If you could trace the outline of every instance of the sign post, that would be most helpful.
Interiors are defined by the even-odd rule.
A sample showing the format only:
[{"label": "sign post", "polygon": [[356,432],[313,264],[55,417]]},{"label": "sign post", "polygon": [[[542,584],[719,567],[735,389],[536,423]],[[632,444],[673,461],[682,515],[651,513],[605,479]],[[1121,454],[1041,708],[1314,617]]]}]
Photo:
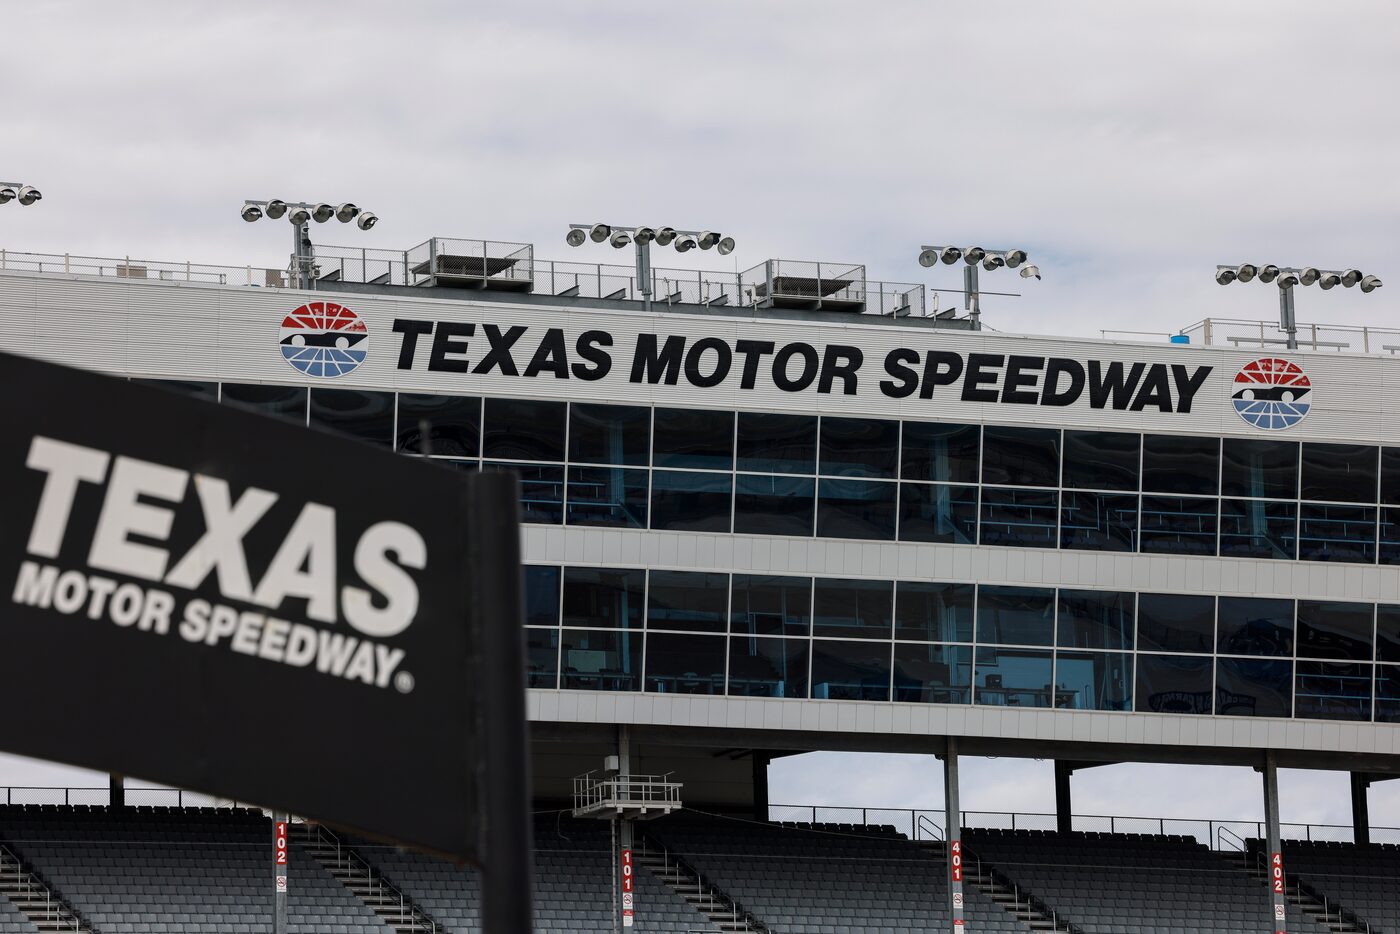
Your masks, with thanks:
[{"label": "sign post", "polygon": [[946,753],[944,759],[945,783],[945,802],[946,834],[948,842],[949,902],[950,929],[957,934],[964,932],[964,898],[963,881],[964,863],[961,839],[961,818],[959,798],[958,755],[956,738],[948,737]]},{"label": "sign post", "polygon": [[288,927],[287,903],[288,897],[288,840],[287,836],[288,826],[288,815],[281,813],[274,813],[275,888],[274,911],[274,934],[286,934]]}]

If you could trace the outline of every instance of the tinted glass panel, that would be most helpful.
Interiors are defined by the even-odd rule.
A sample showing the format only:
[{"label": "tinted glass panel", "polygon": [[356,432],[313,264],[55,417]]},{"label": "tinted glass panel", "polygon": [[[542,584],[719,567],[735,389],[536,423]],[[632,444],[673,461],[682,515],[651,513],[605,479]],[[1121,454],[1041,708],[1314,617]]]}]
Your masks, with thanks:
[{"label": "tinted glass panel", "polygon": [[980,539],[982,544],[1025,547],[1057,547],[1058,493],[1050,491],[984,487],[981,493]]},{"label": "tinted glass panel", "polygon": [[1400,662],[1400,606],[1381,604],[1377,608],[1376,645],[1376,658],[1381,661]]},{"label": "tinted glass panel", "polygon": [[1220,555],[1225,556],[1291,560],[1296,557],[1297,543],[1297,505],[1291,502],[1264,500],[1223,499],[1221,503],[1220,536]]},{"label": "tinted glass panel", "polygon": [[1212,658],[1204,657],[1140,654],[1137,657],[1135,710],[1142,712],[1181,714],[1212,714]]},{"label": "tinted glass panel", "polygon": [[1057,653],[1055,669],[1055,707],[1070,709],[1123,711],[1132,709],[1133,658],[1131,654],[1118,652],[1067,652],[1062,650]]},{"label": "tinted glass panel", "polygon": [[723,694],[725,681],[726,637],[667,633],[649,633],[646,645],[646,690],[652,692],[686,694]]},{"label": "tinted glass panel", "polygon": [[425,427],[429,454],[464,457],[474,457],[479,454],[480,442],[481,399],[474,397],[399,393],[397,400],[397,449],[411,453],[423,454]]},{"label": "tinted glass panel", "polygon": [[137,378],[130,380],[135,384],[143,385],[210,401],[217,401],[219,388],[218,383],[212,382]]},{"label": "tinted glass panel", "polygon": [[979,476],[980,452],[980,426],[970,425],[912,422],[903,422],[903,428],[901,477],[905,479],[958,483],[977,483]]},{"label": "tinted glass panel", "polygon": [[638,691],[641,687],[641,674],[643,637],[642,633],[611,630],[587,630],[565,629],[561,633],[562,651],[562,664],[561,687],[566,690]]},{"label": "tinted glass panel", "polygon": [[817,537],[892,541],[895,537],[897,484],[890,482],[823,478],[819,482],[820,494],[817,515]]},{"label": "tinted glass panel", "polygon": [[733,469],[734,433],[735,414],[731,412],[664,408],[656,408],[654,418],[653,465],[660,467],[729,470]]},{"label": "tinted glass panel", "polygon": [[1144,491],[1193,495],[1217,495],[1219,486],[1220,439],[1193,436],[1145,435],[1143,442],[1143,457],[1142,478]]},{"label": "tinted glass panel", "polygon": [[1223,654],[1289,657],[1293,655],[1294,603],[1289,599],[1221,597],[1218,603],[1218,651]]},{"label": "tinted glass panel", "polygon": [[1377,665],[1376,686],[1375,721],[1380,722],[1400,723],[1400,666],[1386,665]]},{"label": "tinted glass panel", "polygon": [[1052,655],[1049,650],[1013,649],[979,646],[976,650],[975,691],[975,704],[1029,708],[1042,708],[1051,706],[1052,692]]},{"label": "tinted glass panel", "polygon": [[894,648],[894,701],[919,703],[964,704],[970,702],[972,671],[972,648],[967,646],[955,646],[897,643]]},{"label": "tinted glass panel", "polygon": [[343,389],[317,389],[310,392],[309,425],[334,430],[377,445],[392,447],[394,438],[394,398],[393,393]]},{"label": "tinted glass panel", "polygon": [[732,501],[732,475],[727,474],[655,470],[651,476],[651,523],[653,529],[717,532],[729,532]]},{"label": "tinted glass panel", "polygon": [[1376,561],[1376,507],[1304,503],[1299,506],[1299,556],[1300,560],[1358,563],[1370,564]]},{"label": "tinted glass panel", "polygon": [[879,420],[859,418],[845,418],[826,416],[821,419],[819,472],[823,475],[834,476],[876,478],[894,478],[898,459],[899,422],[891,420]]},{"label": "tinted glass panel", "polygon": [[1374,605],[1367,603],[1303,600],[1297,603],[1297,656],[1318,659],[1340,659],[1368,661],[1373,658],[1372,632]]},{"label": "tinted glass panel", "polygon": [[949,542],[963,544],[975,544],[977,532],[977,486],[954,486],[906,482],[900,485],[900,511],[899,538],[903,541],[930,542]]},{"label": "tinted glass panel", "polygon": [[526,642],[528,687],[553,689],[558,687],[560,631],[556,628],[548,629],[526,628]]},{"label": "tinted glass panel", "polygon": [[1218,500],[1171,496],[1144,496],[1142,500],[1140,522],[1140,550],[1145,553],[1212,555],[1216,552],[1217,515]]},{"label": "tinted glass panel", "polygon": [[738,469],[764,472],[810,474],[815,473],[815,464],[817,433],[817,417],[809,416],[756,413],[739,413],[737,433],[737,459]]},{"label": "tinted glass panel", "polygon": [[650,409],[645,407],[573,403],[570,408],[569,439],[569,461],[577,463],[588,463],[645,466],[648,462],[650,442]]},{"label": "tinted glass panel", "polygon": [[1058,486],[1060,458],[1060,433],[1057,429],[986,426],[983,433],[983,482],[990,484],[1051,487]]},{"label": "tinted glass panel", "polygon": [[982,643],[1037,645],[1052,645],[1054,633],[1055,591],[1050,588],[1031,588],[985,585],[978,588],[977,619],[977,642]]},{"label": "tinted glass panel", "polygon": [[729,581],[727,574],[652,570],[649,575],[647,628],[722,633],[726,631],[726,618],[728,613]]},{"label": "tinted glass panel", "polygon": [[1369,445],[1332,444],[1307,442],[1302,444],[1301,461],[1301,499],[1365,503],[1375,503],[1377,498],[1378,449]]},{"label": "tinted glass panel", "polygon": [[1391,565],[1400,564],[1400,507],[1380,507],[1380,514],[1378,559],[1381,564]]},{"label": "tinted glass panel", "polygon": [[516,471],[520,479],[522,522],[542,524],[562,524],[564,509],[564,468],[559,466],[544,466],[487,462],[484,468]]},{"label": "tinted glass panel", "polygon": [[645,571],[638,569],[622,569],[569,567],[564,570],[563,597],[563,626],[602,627],[637,629],[642,627]]},{"label": "tinted glass panel", "polygon": [[484,405],[483,455],[488,458],[561,462],[565,459],[566,403],[545,401],[487,398]]},{"label": "tinted glass panel", "polygon": [[1062,486],[1069,488],[1128,491],[1138,490],[1141,435],[1123,433],[1067,430],[1064,434],[1064,456]]},{"label": "tinted glass panel", "polygon": [[1216,683],[1216,706],[1218,716],[1290,717],[1291,705],[1293,662],[1285,660],[1221,658],[1217,660]]},{"label": "tinted glass panel", "polygon": [[221,400],[224,404],[232,404],[299,423],[305,424],[308,392],[306,388],[298,387],[223,383],[222,387]]},{"label": "tinted glass panel", "polygon": [[763,576],[735,574],[732,581],[732,603],[731,616],[733,632],[748,634],[806,635],[811,633],[811,578]]},{"label": "tinted glass panel", "polygon": [[788,639],[733,636],[729,640],[730,653],[728,679],[728,691],[729,695],[798,698],[805,698],[808,694],[809,642],[803,639]]},{"label": "tinted glass panel", "polygon": [[1300,718],[1371,721],[1373,665],[1348,662],[1299,660],[1296,664],[1295,716]]},{"label": "tinted glass panel", "polygon": [[607,526],[637,528],[647,528],[648,471],[644,469],[633,469],[598,467],[569,467],[568,472],[568,500],[567,523],[573,525]]},{"label": "tinted glass panel", "polygon": [[1381,455],[1381,473],[1380,490],[1381,502],[1393,505],[1400,505],[1400,448],[1383,448]]},{"label": "tinted glass panel", "polygon": [[524,569],[525,625],[530,626],[558,626],[560,622],[560,567],[554,566],[526,565]]},{"label": "tinted glass panel", "polygon": [[895,638],[902,639],[953,642],[971,642],[973,635],[975,586],[970,584],[901,581],[896,586]]},{"label": "tinted glass panel", "polygon": [[1135,594],[1109,591],[1071,590],[1060,589],[1058,600],[1057,627],[1057,645],[1065,648],[1131,650],[1133,646]]},{"label": "tinted glass panel", "polygon": [[892,614],[892,583],[887,581],[847,580],[817,578],[815,582],[813,610],[813,629],[815,635],[887,639],[891,636]]},{"label": "tinted glass panel", "polygon": [[888,643],[850,642],[814,640],[812,644],[812,698],[828,699],[888,701],[890,694],[890,647]]},{"label": "tinted glass panel", "polygon": [[1138,497],[1134,494],[1067,491],[1061,494],[1060,544],[1061,548],[1131,552],[1137,549]]},{"label": "tinted glass panel", "polygon": [[1298,444],[1294,442],[1232,438],[1225,438],[1223,444],[1222,495],[1251,498],[1271,498],[1296,499],[1298,492]]},{"label": "tinted glass panel", "polygon": [[1137,619],[1138,649],[1177,652],[1210,653],[1215,643],[1215,597],[1201,595],[1140,593],[1138,597]]},{"label": "tinted glass panel", "polygon": [[734,521],[734,532],[738,534],[761,534],[803,536],[810,537],[813,533],[813,520],[815,508],[815,479],[800,477],[741,475],[735,478]]}]

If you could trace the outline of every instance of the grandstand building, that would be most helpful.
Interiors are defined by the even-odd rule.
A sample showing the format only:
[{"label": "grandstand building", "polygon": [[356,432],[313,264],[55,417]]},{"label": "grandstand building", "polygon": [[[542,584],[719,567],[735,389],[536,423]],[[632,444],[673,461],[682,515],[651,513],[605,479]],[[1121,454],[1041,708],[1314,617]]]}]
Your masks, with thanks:
[{"label": "grandstand building", "polygon": [[[649,303],[627,269],[536,260],[530,245],[436,239],[405,252],[320,248],[310,289],[295,289],[280,270],[0,253],[0,348],[130,378],[307,424],[460,470],[510,468],[521,476],[533,786],[539,808],[572,810],[577,790],[617,777],[602,799],[631,817],[650,817],[637,795],[657,793],[681,812],[638,828],[637,929],[816,931],[1044,930],[1127,932],[1285,929],[1330,930],[1400,930],[1400,904],[1336,865],[1356,859],[1394,881],[1400,857],[1368,841],[1365,786],[1400,769],[1400,409],[1389,400],[1400,369],[1375,336],[1288,350],[1262,329],[1254,338],[1198,328],[1195,344],[1005,335],[924,313],[923,287],[866,280],[864,267],[770,261],[741,274],[654,269]],[[1217,834],[1088,837],[1072,821],[1068,776],[1078,767],[1129,760],[1258,767],[1270,818],[1251,854],[1284,853],[1285,892],[1273,896],[1251,861],[1222,858]],[[785,828],[685,814],[685,810],[768,819],[767,763],[775,756],[814,750],[911,751],[944,757],[951,802],[935,828]],[[1054,832],[958,831],[957,755],[1053,758],[1060,804]],[[553,883],[589,894],[612,930],[608,824],[539,822],[541,930],[593,930]],[[1356,848],[1280,845],[1275,776],[1280,766],[1353,772]],[[366,860],[448,930],[472,929],[472,910],[434,885],[447,870],[427,859],[363,845]],[[20,835],[62,890],[66,862],[53,827],[26,811],[0,821],[0,843]],[[101,840],[122,838],[123,814],[67,814]],[[1107,864],[1089,878],[1053,868],[1098,845]],[[1179,874],[1206,881],[1184,908]]]}]

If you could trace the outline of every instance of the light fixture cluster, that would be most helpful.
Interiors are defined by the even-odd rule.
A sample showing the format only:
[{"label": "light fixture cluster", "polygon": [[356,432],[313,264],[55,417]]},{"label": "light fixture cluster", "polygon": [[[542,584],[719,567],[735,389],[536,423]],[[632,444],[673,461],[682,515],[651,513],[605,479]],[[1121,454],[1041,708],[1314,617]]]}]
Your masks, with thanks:
[{"label": "light fixture cluster", "polygon": [[923,246],[918,257],[919,263],[925,267],[933,267],[940,261],[951,266],[961,259],[969,266],[974,266],[980,263],[984,269],[990,271],[1003,267],[1015,269],[1019,267],[1021,278],[1041,278],[1039,267],[1032,264],[1026,264],[1027,254],[1024,250],[989,250],[976,246],[961,248],[954,246]]},{"label": "light fixture cluster", "polygon": [[0,182],[0,206],[16,199],[21,206],[30,206],[42,199],[42,193],[36,188],[16,182]]},{"label": "light fixture cluster", "polygon": [[270,219],[276,220],[286,216],[290,223],[298,227],[310,222],[325,223],[333,218],[344,223],[355,221],[360,229],[369,231],[378,221],[377,215],[348,202],[336,206],[326,203],[289,203],[276,199],[268,201],[246,201],[241,211],[242,218],[249,223],[254,222],[265,216]]},{"label": "light fixture cluster", "polygon": [[614,248],[621,249],[633,243],[644,246],[653,242],[662,247],[673,245],[678,252],[686,252],[697,247],[703,250],[715,248],[720,255],[727,255],[735,249],[736,244],[733,238],[711,231],[686,231],[668,227],[654,228],[642,226],[633,228],[602,224],[572,224],[565,240],[572,247],[582,246],[589,239],[596,243],[609,242]]},{"label": "light fixture cluster", "polygon": [[1362,293],[1369,293],[1384,285],[1378,276],[1365,274],[1358,269],[1334,270],[1325,270],[1314,267],[1281,267],[1274,265],[1256,266],[1251,263],[1237,266],[1218,265],[1215,277],[1218,284],[1227,285],[1237,281],[1247,283],[1257,278],[1262,283],[1277,282],[1279,289],[1287,289],[1297,285],[1309,286],[1316,284],[1326,291],[1338,285],[1349,288],[1359,285]]}]

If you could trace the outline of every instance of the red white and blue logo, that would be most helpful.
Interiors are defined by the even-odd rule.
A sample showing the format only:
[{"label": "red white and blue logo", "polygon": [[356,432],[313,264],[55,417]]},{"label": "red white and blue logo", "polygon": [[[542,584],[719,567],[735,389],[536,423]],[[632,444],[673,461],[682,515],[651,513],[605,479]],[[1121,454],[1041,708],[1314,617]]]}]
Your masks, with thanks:
[{"label": "red white and blue logo", "polygon": [[303,374],[314,377],[335,378],[351,372],[365,360],[368,347],[367,325],[350,309],[332,302],[316,301],[300,306],[285,317],[280,330],[281,351],[287,362]]},{"label": "red white and blue logo", "polygon": [[1298,365],[1280,358],[1268,357],[1254,360],[1243,367],[1234,378],[1233,404],[1240,417],[1256,428],[1273,431],[1287,429],[1301,421],[1308,413],[1311,403],[1311,384],[1309,378]]}]

